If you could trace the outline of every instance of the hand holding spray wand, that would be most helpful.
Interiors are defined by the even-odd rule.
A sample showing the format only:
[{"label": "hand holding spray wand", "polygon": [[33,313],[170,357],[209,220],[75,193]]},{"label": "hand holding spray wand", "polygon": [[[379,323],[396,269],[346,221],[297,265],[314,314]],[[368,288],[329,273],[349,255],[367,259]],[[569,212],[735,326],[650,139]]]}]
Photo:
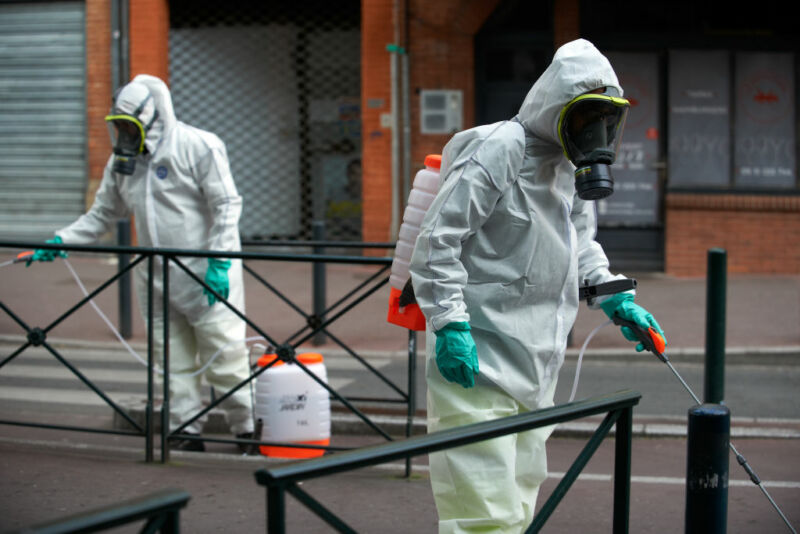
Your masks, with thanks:
[{"label": "hand holding spray wand", "polygon": [[[662,336],[654,329],[650,328],[646,331],[633,322],[616,316],[611,319],[616,325],[629,327],[648,351],[653,353],[658,359],[665,363],[698,405],[702,403],[674,367],[665,353],[665,342]],[[754,484],[758,486],[778,513],[792,533],[796,534],[796,530],[792,526],[784,514],[762,484],[760,479],[745,459],[729,440],[729,447],[736,457],[737,462],[741,465]]]}]

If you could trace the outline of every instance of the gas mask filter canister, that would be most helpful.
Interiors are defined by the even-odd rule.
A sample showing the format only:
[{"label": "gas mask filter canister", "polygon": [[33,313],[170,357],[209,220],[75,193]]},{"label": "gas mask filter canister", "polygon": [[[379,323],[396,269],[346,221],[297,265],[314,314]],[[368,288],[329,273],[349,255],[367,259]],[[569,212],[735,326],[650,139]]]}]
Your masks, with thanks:
[{"label": "gas mask filter canister", "polygon": [[615,160],[630,104],[626,99],[605,94],[588,93],[576,97],[563,108],[559,119],[558,132],[566,156],[576,166],[575,175],[575,186],[578,196],[585,200],[598,200],[613,194],[614,181],[609,167]]}]

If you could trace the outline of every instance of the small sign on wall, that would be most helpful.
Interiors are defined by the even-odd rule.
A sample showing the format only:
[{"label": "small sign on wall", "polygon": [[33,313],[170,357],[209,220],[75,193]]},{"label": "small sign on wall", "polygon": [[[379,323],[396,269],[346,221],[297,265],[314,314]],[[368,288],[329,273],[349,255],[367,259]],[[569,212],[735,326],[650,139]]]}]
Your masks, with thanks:
[{"label": "small sign on wall", "polygon": [[463,92],[459,90],[420,90],[420,114],[421,134],[451,134],[460,131],[463,126]]}]

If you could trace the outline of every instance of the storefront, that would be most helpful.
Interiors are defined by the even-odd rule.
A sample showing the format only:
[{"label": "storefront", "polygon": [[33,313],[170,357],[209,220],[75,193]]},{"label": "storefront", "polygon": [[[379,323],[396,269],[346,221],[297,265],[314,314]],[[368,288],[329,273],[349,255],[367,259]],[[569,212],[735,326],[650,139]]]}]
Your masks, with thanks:
[{"label": "storefront", "polygon": [[[49,124],[69,128],[77,151],[50,173],[39,168],[36,183],[58,183],[58,199],[75,205],[54,210],[68,220],[79,214],[83,194],[90,203],[109,151],[103,120],[113,91],[112,72],[124,58],[129,77],[145,72],[164,77],[172,87],[178,119],[217,132],[228,145],[234,175],[246,201],[241,228],[244,239],[277,237],[309,240],[314,221],[325,221],[329,238],[383,242],[395,239],[409,186],[427,154],[439,153],[456,130],[513,116],[531,85],[548,64],[556,46],[581,36],[592,41],[611,59],[632,106],[616,165],[616,195],[598,203],[600,236],[615,269],[660,271],[679,276],[702,276],[709,247],[726,247],[731,273],[800,273],[800,190],[797,173],[798,137],[797,82],[799,46],[791,21],[780,2],[767,0],[756,10],[717,10],[695,1],[664,2],[553,0],[544,2],[439,0],[354,0],[346,2],[241,2],[221,8],[218,2],[177,0],[86,0],[82,2],[0,2],[2,9],[76,8],[84,19],[85,63],[85,77],[77,79],[76,94],[58,96],[58,104],[81,110],[77,120],[62,110],[48,116]],[[31,228],[50,229],[59,225],[42,206],[29,209]],[[2,121],[18,132],[20,123],[35,124],[19,114],[9,120],[4,106]],[[115,28],[110,15],[115,9],[129,14],[127,23]],[[127,46],[126,58],[115,57],[111,49],[124,42]],[[26,164],[47,165],[56,159],[28,157]],[[72,78],[64,73],[52,87],[64,87]],[[37,32],[31,28],[19,39],[33,39]],[[5,172],[23,172],[8,165]]]}]

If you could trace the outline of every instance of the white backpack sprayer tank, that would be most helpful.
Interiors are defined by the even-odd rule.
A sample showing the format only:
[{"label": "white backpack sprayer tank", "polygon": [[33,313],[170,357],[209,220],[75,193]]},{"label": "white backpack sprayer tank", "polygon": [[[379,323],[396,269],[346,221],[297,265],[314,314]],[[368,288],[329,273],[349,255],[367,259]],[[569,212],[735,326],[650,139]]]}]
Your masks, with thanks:
[{"label": "white backpack sprayer tank", "polygon": [[410,291],[410,280],[409,267],[416,240],[424,217],[439,189],[441,160],[441,155],[432,154],[425,157],[425,167],[416,174],[404,213],[391,268],[390,281],[391,290],[389,299],[388,322],[413,330],[425,331],[425,318],[416,303],[405,304],[401,297]]},{"label": "white backpack sprayer tank", "polygon": [[[330,442],[330,433],[331,425],[329,392],[296,364],[283,362],[279,360],[259,376],[256,383],[254,411],[256,418],[263,422],[261,441],[327,446]],[[271,446],[261,445],[260,452],[266,456],[284,458],[309,458],[323,455],[326,449]],[[322,355],[317,353],[301,353],[295,358],[323,382],[327,384],[327,375]],[[276,354],[266,354],[258,360],[258,367],[265,367],[277,359]]]}]

